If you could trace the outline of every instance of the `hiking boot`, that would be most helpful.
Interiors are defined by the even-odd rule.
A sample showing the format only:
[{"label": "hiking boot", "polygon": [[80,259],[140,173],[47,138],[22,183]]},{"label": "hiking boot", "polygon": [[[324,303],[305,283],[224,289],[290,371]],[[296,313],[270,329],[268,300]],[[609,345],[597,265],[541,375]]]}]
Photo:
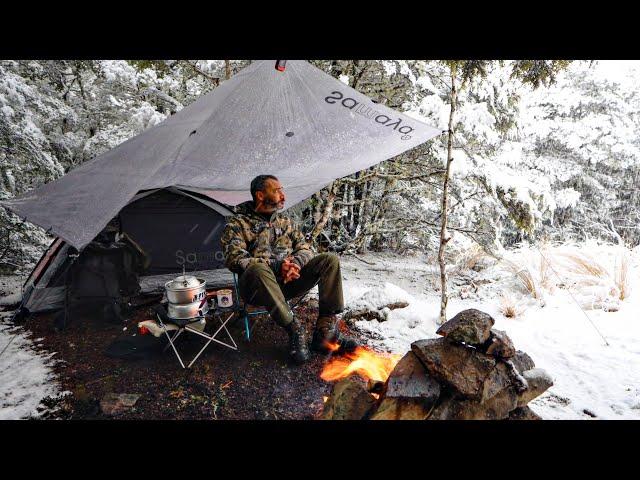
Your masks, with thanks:
[{"label": "hiking boot", "polygon": [[310,354],[307,344],[307,340],[305,331],[298,319],[294,318],[292,322],[285,327],[286,330],[289,335],[289,357],[295,364],[300,365],[308,361]]},{"label": "hiking boot", "polygon": [[357,340],[340,332],[337,326],[337,318],[333,314],[332,316],[320,317],[316,325],[312,339],[311,346],[312,350],[324,354],[332,352],[337,355],[353,352],[360,344]]}]

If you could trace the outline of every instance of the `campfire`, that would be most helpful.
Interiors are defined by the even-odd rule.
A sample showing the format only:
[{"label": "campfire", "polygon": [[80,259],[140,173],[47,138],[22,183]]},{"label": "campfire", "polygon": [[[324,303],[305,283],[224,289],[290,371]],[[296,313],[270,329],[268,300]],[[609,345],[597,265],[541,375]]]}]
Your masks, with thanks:
[{"label": "campfire", "polygon": [[383,354],[361,347],[346,356],[331,358],[321,371],[321,379],[335,383],[328,398],[324,397],[323,419],[419,420],[474,419],[540,419],[526,404],[553,386],[553,379],[542,369],[536,368],[532,359],[524,352],[517,350],[505,332],[493,329],[494,319],[482,311],[471,309],[460,313],[440,327],[437,332],[442,338],[420,340],[411,344],[411,350],[403,356]]},{"label": "campfire", "polygon": [[328,382],[333,382],[347,377],[355,373],[359,375],[365,380],[385,382],[392,371],[400,359],[401,355],[382,354],[363,347],[357,347],[355,351],[344,356],[331,358],[324,367],[320,375],[322,379]]}]

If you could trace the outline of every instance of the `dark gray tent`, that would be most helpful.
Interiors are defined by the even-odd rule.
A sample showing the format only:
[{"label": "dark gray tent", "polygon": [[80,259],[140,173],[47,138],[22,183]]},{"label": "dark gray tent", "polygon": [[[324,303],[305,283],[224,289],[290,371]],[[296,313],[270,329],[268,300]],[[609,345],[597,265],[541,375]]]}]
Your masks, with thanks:
[{"label": "dark gray tent", "polygon": [[[203,227],[184,252],[199,242],[208,249],[216,241],[230,207],[250,199],[249,183],[258,173],[276,174],[286,190],[288,206],[293,206],[336,179],[362,170],[414,147],[438,135],[441,131],[377,103],[304,61],[288,61],[284,72],[276,70],[274,61],[256,61],[200,99],[157,125],[73,170],[59,179],[20,197],[0,202],[4,207],[62,239],[65,247],[72,246],[81,251],[111,220],[120,214],[124,228],[138,242],[155,224],[151,216],[164,214],[176,232],[187,232],[195,225],[183,211],[166,212],[167,206],[174,203],[168,195],[178,195]],[[172,265],[164,252],[164,260],[154,257],[152,267],[155,274],[180,271],[179,262]],[[220,266],[215,257],[197,260],[201,251],[195,251],[197,269],[213,269]],[[153,248],[153,237],[159,242],[163,236],[148,234],[145,248]],[[204,219],[204,212],[211,214],[209,220]],[[48,264],[53,265],[55,259],[49,257]]]}]

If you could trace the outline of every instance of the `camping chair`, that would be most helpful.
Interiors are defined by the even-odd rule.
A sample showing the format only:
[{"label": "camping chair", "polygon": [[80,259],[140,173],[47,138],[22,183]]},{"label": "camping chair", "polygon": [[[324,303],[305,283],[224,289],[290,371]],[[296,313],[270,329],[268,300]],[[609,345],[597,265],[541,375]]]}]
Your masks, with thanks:
[{"label": "camping chair", "polygon": [[[265,314],[269,315],[269,311],[263,308],[259,310],[248,311],[248,307],[252,306],[243,301],[243,305],[240,307],[240,296],[238,282],[238,277],[236,273],[232,271],[233,275],[235,295],[237,300],[237,307],[236,307],[239,317],[244,319],[245,334],[247,341],[250,341],[250,335],[257,322],[254,321],[252,326],[250,324],[249,318]],[[286,301],[292,313],[295,307],[299,305],[304,298],[308,295],[309,291],[315,287],[318,282],[308,291],[299,297],[298,300],[292,303],[295,297]]]},{"label": "camping chair", "polygon": [[[234,350],[238,349],[236,344],[226,325],[234,316],[235,312],[232,310],[226,310],[218,309],[208,313],[212,317],[219,313],[230,313],[224,321],[220,318],[221,325],[213,334],[209,334],[204,331],[204,327],[206,324],[206,316],[191,318],[193,319],[174,319],[168,316],[165,308],[161,305],[155,305],[154,309],[157,315],[159,325],[167,337],[169,344],[165,347],[165,351],[170,345],[183,368],[190,368],[210,344],[213,341],[225,346]],[[175,341],[184,332],[190,332],[205,338],[208,340],[206,343],[186,367],[175,345]],[[222,341],[216,338],[223,328],[233,345]],[[173,335],[168,334],[173,331]]]}]

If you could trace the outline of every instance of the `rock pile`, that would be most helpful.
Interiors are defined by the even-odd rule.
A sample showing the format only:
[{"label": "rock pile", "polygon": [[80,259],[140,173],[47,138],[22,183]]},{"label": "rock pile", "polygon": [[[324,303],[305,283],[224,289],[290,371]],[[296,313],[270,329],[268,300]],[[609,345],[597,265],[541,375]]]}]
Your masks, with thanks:
[{"label": "rock pile", "polygon": [[398,363],[385,383],[366,383],[356,376],[347,377],[336,384],[322,414],[323,419],[368,419],[458,420],[541,419],[526,405],[553,385],[551,377],[543,370],[535,367],[533,360],[524,352],[517,350],[505,332],[493,329],[494,319],[487,314],[473,308],[461,312],[436,330],[443,338],[420,340],[413,343],[410,350]]}]

